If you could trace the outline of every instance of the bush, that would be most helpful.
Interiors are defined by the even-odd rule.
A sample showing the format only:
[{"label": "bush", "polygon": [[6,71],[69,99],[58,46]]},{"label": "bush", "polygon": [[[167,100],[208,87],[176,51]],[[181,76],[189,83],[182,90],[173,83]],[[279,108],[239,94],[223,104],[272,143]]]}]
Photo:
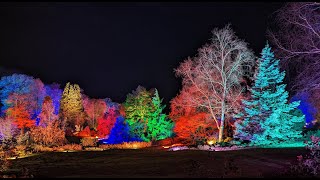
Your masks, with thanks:
[{"label": "bush", "polygon": [[26,145],[17,145],[16,147],[15,145],[14,152],[15,156],[22,157],[20,156],[24,156],[28,154],[26,151],[27,147]]},{"label": "bush", "polygon": [[21,133],[17,136],[16,140],[18,145],[25,145],[29,144],[30,140],[29,142],[30,138],[30,133],[29,131],[25,133]]},{"label": "bush", "polygon": [[199,145],[196,147],[200,150],[205,150],[210,151],[214,149],[214,147],[209,145]]},{"label": "bush", "polygon": [[34,145],[33,149],[35,153],[36,152],[51,152],[55,149],[46,146],[40,145]]},{"label": "bush", "polygon": [[69,151],[81,151],[83,147],[81,145],[77,144],[66,144],[68,145],[60,146],[55,148],[56,150],[60,150],[63,149]]},{"label": "bush", "polygon": [[86,147],[87,146],[96,146],[97,142],[97,139],[93,137],[84,137],[86,138],[82,138],[81,141],[82,146]]},{"label": "bush", "polygon": [[0,175],[1,173],[2,172],[8,170],[10,164],[8,160],[7,161],[7,157],[6,153],[7,154],[4,149],[0,147]]},{"label": "bush", "polygon": [[310,152],[304,156],[300,155],[301,156],[297,156],[297,162],[296,164],[292,164],[289,168],[285,173],[285,175],[291,176],[314,177],[318,175],[320,171],[320,144],[319,146],[320,141],[320,137],[312,136],[311,137],[311,142],[308,142],[306,149]]},{"label": "bush", "polygon": [[65,133],[61,128],[60,130],[58,122],[54,122],[47,125],[49,126],[43,127],[40,126],[32,128],[30,132],[31,139],[32,139],[34,143],[41,145],[50,146],[54,146],[63,145],[65,141]]},{"label": "bush", "polygon": [[117,144],[105,144],[99,145],[99,148],[101,148],[105,150],[106,149],[138,149],[142,148],[151,147],[152,143],[150,142],[123,142],[125,143]]}]

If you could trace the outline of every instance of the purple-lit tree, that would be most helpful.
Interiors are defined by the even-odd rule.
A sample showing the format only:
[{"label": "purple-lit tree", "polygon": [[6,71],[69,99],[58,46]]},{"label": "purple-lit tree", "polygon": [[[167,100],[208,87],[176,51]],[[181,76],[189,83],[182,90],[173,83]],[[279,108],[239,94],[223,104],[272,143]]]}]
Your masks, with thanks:
[{"label": "purple-lit tree", "polygon": [[282,60],[280,61],[282,69],[286,71],[288,86],[293,92],[301,92],[306,91],[311,93],[311,94],[320,89],[320,25],[319,27],[320,17],[319,13],[320,7],[320,2],[291,2],[287,4],[277,12],[276,21],[276,27],[278,28],[268,32],[268,35],[276,48],[276,55]]},{"label": "purple-lit tree", "polygon": [[52,83],[54,84],[46,85],[45,86],[46,92],[46,96],[50,96],[52,100],[54,107],[54,114],[58,115],[60,107],[60,101],[62,94],[62,89],[60,89],[60,85],[56,83]]},{"label": "purple-lit tree", "polygon": [[5,117],[7,118],[0,118],[0,142],[8,141],[12,140],[12,139],[17,133],[17,126],[13,123],[13,119],[11,118]]}]

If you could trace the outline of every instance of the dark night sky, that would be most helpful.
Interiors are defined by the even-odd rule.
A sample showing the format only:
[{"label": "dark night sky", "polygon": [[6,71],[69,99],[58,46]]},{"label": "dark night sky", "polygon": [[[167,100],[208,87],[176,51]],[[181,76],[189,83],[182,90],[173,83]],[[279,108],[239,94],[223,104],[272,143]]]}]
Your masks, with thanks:
[{"label": "dark night sky", "polygon": [[0,71],[18,71],[39,78],[46,84],[54,82],[60,83],[63,89],[66,82],[78,83],[85,93],[93,98],[103,98],[108,97],[117,102],[123,102],[127,94],[133,90],[139,85],[149,88],[156,87],[159,91],[160,96],[164,98],[164,103],[168,103],[179,91],[181,84],[181,79],[175,77],[173,69],[188,56],[194,56],[199,48],[211,38],[211,30],[216,27],[221,28],[230,22],[237,36],[249,43],[249,46],[258,56],[266,41],[265,34],[268,22],[272,21],[271,14],[284,4],[267,2],[253,3],[218,2],[204,3],[113,3],[58,3],[0,3]]}]

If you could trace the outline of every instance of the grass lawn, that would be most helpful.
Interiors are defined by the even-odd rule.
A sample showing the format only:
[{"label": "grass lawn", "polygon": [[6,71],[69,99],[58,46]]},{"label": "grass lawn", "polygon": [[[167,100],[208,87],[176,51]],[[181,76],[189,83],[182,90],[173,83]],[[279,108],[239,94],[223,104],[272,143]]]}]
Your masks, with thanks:
[{"label": "grass lawn", "polygon": [[[296,156],[300,155],[305,152],[304,148],[268,149],[250,149],[234,151],[226,151],[212,152],[196,150],[168,151],[162,149],[150,148],[145,149],[129,150],[115,150],[76,152],[57,152],[43,153],[38,155],[25,158],[12,160],[12,169],[20,169],[26,166],[34,177],[73,177],[93,177],[118,178],[127,177],[131,178],[178,177],[235,177],[271,177],[278,176],[281,171],[291,162],[296,160]],[[228,171],[230,174],[223,174]]]}]

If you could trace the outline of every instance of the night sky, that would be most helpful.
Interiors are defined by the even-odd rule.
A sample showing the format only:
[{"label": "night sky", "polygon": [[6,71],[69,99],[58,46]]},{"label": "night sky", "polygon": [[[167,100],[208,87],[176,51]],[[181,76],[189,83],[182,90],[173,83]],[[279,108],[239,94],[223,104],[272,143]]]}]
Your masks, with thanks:
[{"label": "night sky", "polygon": [[41,3],[0,3],[0,70],[2,74],[6,72],[20,72],[40,79],[46,84],[57,82],[63,88],[66,82],[77,83],[83,89],[85,94],[93,98],[104,98],[108,97],[117,102],[123,102],[127,94],[141,85],[148,89],[153,87],[159,90],[160,97],[164,97],[164,103],[168,103],[179,91],[181,87],[181,79],[175,77],[174,70],[183,60],[196,54],[198,49],[211,38],[211,30],[216,27],[221,28],[230,23],[237,36],[249,43],[249,46],[258,56],[266,41],[266,32],[268,25],[272,20],[272,13],[284,4],[279,2],[241,3],[223,2],[207,3],[127,3],[110,3],[106,2],[92,3]]}]

